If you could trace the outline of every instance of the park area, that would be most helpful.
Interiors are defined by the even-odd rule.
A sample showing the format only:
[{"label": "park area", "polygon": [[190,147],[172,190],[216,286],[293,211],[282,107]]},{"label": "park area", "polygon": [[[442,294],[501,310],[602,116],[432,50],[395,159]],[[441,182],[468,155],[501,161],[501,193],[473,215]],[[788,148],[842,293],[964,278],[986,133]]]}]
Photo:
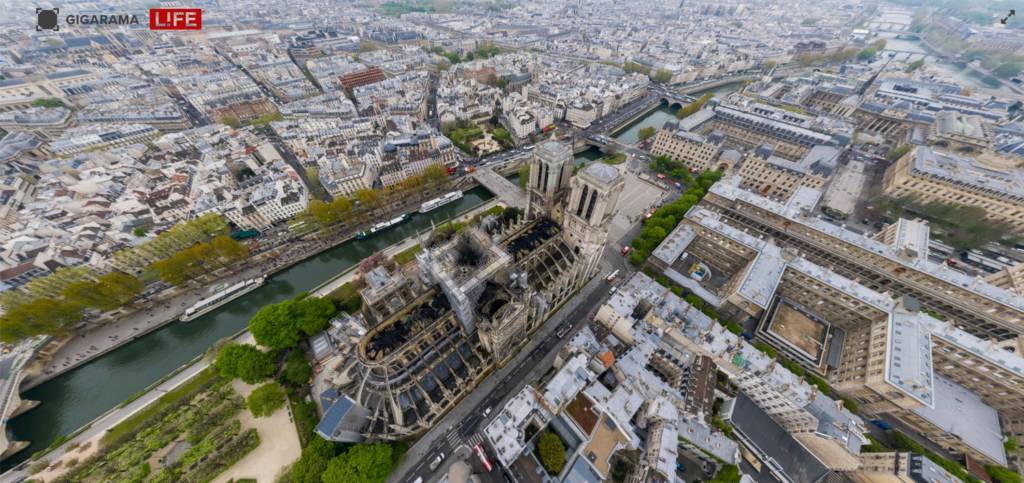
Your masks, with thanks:
[{"label": "park area", "polygon": [[469,154],[481,156],[503,151],[514,147],[514,142],[509,132],[503,127],[486,122],[481,124],[461,123],[452,128],[446,129],[445,134],[459,149]]},{"label": "park area", "polygon": [[232,385],[209,369],[202,372],[139,412],[121,422],[96,441],[89,442],[32,476],[47,481],[90,482],[123,481],[156,482],[201,482],[210,481],[260,445],[261,439],[258,431],[241,420],[245,402]]}]

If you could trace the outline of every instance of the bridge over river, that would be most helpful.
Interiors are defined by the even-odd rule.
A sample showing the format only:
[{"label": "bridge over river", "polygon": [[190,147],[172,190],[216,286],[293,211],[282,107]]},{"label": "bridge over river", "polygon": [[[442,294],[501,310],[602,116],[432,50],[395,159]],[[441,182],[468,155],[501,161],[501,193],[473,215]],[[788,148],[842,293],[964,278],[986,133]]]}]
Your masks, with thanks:
[{"label": "bridge over river", "polygon": [[490,167],[482,167],[472,173],[473,178],[507,205],[521,209],[525,209],[527,205],[526,197],[522,189],[510,180],[499,174]]}]

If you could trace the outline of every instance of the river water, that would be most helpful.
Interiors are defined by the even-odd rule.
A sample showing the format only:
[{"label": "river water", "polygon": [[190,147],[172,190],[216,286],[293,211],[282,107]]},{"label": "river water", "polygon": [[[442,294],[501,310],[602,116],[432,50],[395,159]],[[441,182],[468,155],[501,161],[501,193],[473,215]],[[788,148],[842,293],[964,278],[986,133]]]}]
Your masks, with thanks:
[{"label": "river water", "polygon": [[[676,119],[675,114],[678,109],[674,109],[667,105],[663,104],[645,116],[629,124],[617,131],[613,137],[619,141],[628,144],[635,144],[639,139],[639,131],[646,127],[652,127],[659,129],[668,121]],[[742,82],[737,82],[706,90],[698,91],[691,94],[694,97],[699,97],[705,93],[710,92],[716,96],[724,95],[737,90],[742,84]]]},{"label": "river water", "polygon": [[[1014,93],[997,80],[969,68],[965,65],[942,61],[937,62],[927,59],[925,66],[934,71],[941,77],[945,77],[970,90],[985,89],[1004,95],[1014,95]],[[920,40],[912,40],[898,39],[890,34],[881,36],[886,39],[886,50],[892,50],[906,52],[915,52],[925,54],[930,54],[926,46]]]},{"label": "river water", "polygon": [[22,394],[23,399],[42,401],[39,406],[8,422],[8,435],[13,440],[31,441],[31,446],[3,461],[0,471],[5,471],[28,458],[34,452],[47,447],[58,437],[71,433],[204,352],[218,340],[231,335],[244,328],[250,318],[264,305],[281,301],[312,289],[375,252],[401,241],[430,226],[431,219],[439,223],[457,214],[478,206],[494,196],[484,188],[478,187],[466,192],[462,199],[426,214],[413,213],[410,221],[364,240],[346,242],[305,260],[270,277],[265,285],[206,315],[188,323],[173,322],[86,364],[42,384]]}]

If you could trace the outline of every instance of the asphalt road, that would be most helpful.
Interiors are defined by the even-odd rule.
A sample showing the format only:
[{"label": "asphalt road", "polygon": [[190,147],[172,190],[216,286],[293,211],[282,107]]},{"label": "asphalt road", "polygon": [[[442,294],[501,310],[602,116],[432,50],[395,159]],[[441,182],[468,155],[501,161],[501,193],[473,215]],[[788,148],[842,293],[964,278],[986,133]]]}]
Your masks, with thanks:
[{"label": "asphalt road", "polygon": [[[425,481],[434,481],[444,475],[449,465],[459,460],[479,460],[472,448],[479,442],[489,454],[495,477],[500,472],[482,432],[490,418],[483,416],[486,409],[491,408],[490,416],[495,416],[507,398],[517,393],[522,387],[539,379],[550,369],[555,355],[564,343],[572,337],[576,330],[591,320],[612,287],[605,282],[606,275],[614,269],[620,269],[623,277],[628,269],[619,254],[613,250],[606,249],[599,272],[580,292],[550,318],[511,362],[491,374],[468,396],[431,430],[418,440],[409,450],[404,461],[388,480],[392,482],[411,482],[420,477]],[[428,466],[440,453],[445,456],[444,461],[432,472]],[[556,331],[566,327],[572,327],[559,338]]]}]

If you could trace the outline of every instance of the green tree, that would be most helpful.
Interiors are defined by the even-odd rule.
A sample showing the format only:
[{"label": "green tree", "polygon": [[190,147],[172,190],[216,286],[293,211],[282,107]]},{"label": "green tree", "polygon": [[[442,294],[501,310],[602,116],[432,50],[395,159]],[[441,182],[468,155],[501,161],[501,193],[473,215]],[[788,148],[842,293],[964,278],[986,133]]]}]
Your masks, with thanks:
[{"label": "green tree", "polygon": [[135,277],[116,271],[101,276],[95,281],[80,280],[69,285],[62,291],[63,298],[71,304],[107,311],[118,308],[134,300],[144,288],[143,283]]},{"label": "green tree", "polygon": [[738,483],[741,479],[739,468],[735,465],[728,464],[721,467],[714,477],[709,483]]},{"label": "green tree", "polygon": [[905,144],[892,148],[887,152],[886,157],[886,161],[893,162],[897,160],[902,157],[912,149],[912,146],[908,144]]},{"label": "green tree", "polygon": [[325,329],[331,318],[337,313],[337,309],[331,301],[325,298],[315,297],[308,297],[296,303],[297,317],[297,326],[305,335],[310,336],[314,335]]},{"label": "green tree", "polygon": [[491,134],[494,139],[498,140],[500,144],[501,144],[507,148],[512,147],[514,143],[510,134],[504,127],[498,127],[492,130]]},{"label": "green tree", "polygon": [[364,188],[356,191],[356,198],[364,208],[370,209],[378,207],[381,200],[381,195],[380,191],[368,188]]},{"label": "green tree", "polygon": [[635,62],[627,61],[622,66],[626,73],[639,73],[645,75],[649,75],[651,69],[640,64]]},{"label": "green tree", "polygon": [[283,388],[277,382],[270,382],[259,387],[253,390],[251,394],[246,399],[246,404],[253,416],[258,417],[264,417],[269,416],[284,405],[287,397]]},{"label": "green tree", "polygon": [[230,343],[221,348],[217,355],[214,365],[220,375],[228,379],[238,378],[249,384],[254,384],[273,375],[274,371],[274,362],[272,353],[260,351],[257,347],[247,344]]},{"label": "green tree", "polygon": [[868,47],[863,49],[857,54],[857,58],[861,60],[868,60],[874,58],[877,53],[877,49],[870,47]]},{"label": "green tree", "polygon": [[386,444],[356,444],[343,453],[331,459],[322,477],[323,483],[346,483],[350,482],[383,483],[392,469],[392,447]]},{"label": "green tree", "polygon": [[249,322],[248,327],[258,344],[274,350],[278,350],[296,346],[300,338],[297,323],[293,317],[295,313],[293,309],[295,302],[289,300],[280,303],[268,305],[261,308]]},{"label": "green tree", "polygon": [[312,368],[304,357],[302,351],[296,349],[291,351],[288,356],[283,374],[283,380],[288,383],[295,386],[300,386],[308,383],[312,373]]},{"label": "green tree", "polygon": [[103,275],[96,279],[101,291],[108,293],[111,299],[115,301],[118,306],[122,306],[134,300],[144,289],[144,284],[136,277],[118,271],[114,271]]},{"label": "green tree", "polygon": [[303,448],[299,460],[294,463],[290,470],[290,475],[292,483],[322,483],[322,476],[327,469],[328,463],[336,455],[335,445],[317,435],[313,435],[308,445]]},{"label": "green tree", "polygon": [[7,311],[0,316],[0,341],[14,343],[23,339],[40,335],[61,335],[67,332],[68,328],[79,320],[82,314],[82,307],[62,300],[51,300],[43,298],[37,298],[17,303],[4,304]]},{"label": "green tree", "polygon": [[224,116],[220,118],[220,122],[232,128],[236,129],[241,126],[241,122],[237,117],[233,116]]},{"label": "green tree", "polygon": [[551,431],[545,431],[538,439],[537,447],[542,465],[550,475],[558,475],[561,471],[566,462],[565,453],[566,449],[561,438]]},{"label": "green tree", "polygon": [[215,270],[226,267],[245,259],[249,254],[248,248],[243,244],[221,233],[208,242],[200,242],[181,250],[167,258],[153,262],[152,267],[162,280],[173,285],[182,285]]},{"label": "green tree", "polygon": [[648,126],[650,127],[645,127],[640,129],[638,133],[638,139],[641,141],[645,141],[653,136],[657,133],[657,129],[652,126]]},{"label": "green tree", "polygon": [[249,329],[258,344],[276,350],[294,347],[303,335],[308,336],[314,335],[325,328],[330,319],[336,312],[336,308],[330,300],[314,297],[308,297],[302,300],[288,300],[275,304],[264,306],[249,322]]},{"label": "green tree", "polygon": [[663,83],[669,83],[672,78],[672,72],[666,69],[658,69],[652,78],[655,82]]},{"label": "green tree", "polygon": [[209,242],[212,250],[212,256],[216,258],[219,265],[227,266],[245,259],[249,256],[249,251],[247,246],[233,239],[226,235],[220,235],[215,237]]},{"label": "green tree", "polygon": [[41,98],[33,100],[32,105],[36,107],[51,108],[55,108],[66,107],[64,103],[60,100],[55,98]]},{"label": "green tree", "polygon": [[280,121],[284,118],[280,112],[275,111],[270,113],[264,114],[255,119],[251,123],[252,125],[258,127],[264,127],[268,125],[272,122]]},{"label": "green tree", "polygon": [[705,103],[713,97],[713,93],[707,93],[703,95],[696,101],[686,106],[679,109],[676,113],[676,118],[683,119],[699,111]]},{"label": "green tree", "polygon": [[985,466],[985,470],[992,479],[994,483],[1021,483],[1021,477],[1016,473],[1002,466],[989,465]]},{"label": "green tree", "polygon": [[147,234],[149,230],[149,226],[141,226],[136,228],[132,231],[133,235],[137,237],[141,237]]},{"label": "green tree", "polygon": [[518,173],[518,183],[521,189],[525,189],[530,177],[530,169],[529,164],[524,163],[524,164],[520,166]]},{"label": "green tree", "polygon": [[435,187],[442,187],[447,186],[449,182],[447,169],[444,165],[436,164],[425,168],[422,175],[424,182],[428,185]]},{"label": "green tree", "polygon": [[1013,61],[1011,62],[1006,62],[1000,65],[993,70],[993,74],[1000,77],[1009,78],[1018,75],[1024,68],[1024,62],[1019,62]]},{"label": "green tree", "polygon": [[912,72],[923,66],[925,62],[923,58],[909,64],[905,71],[908,73]]}]

